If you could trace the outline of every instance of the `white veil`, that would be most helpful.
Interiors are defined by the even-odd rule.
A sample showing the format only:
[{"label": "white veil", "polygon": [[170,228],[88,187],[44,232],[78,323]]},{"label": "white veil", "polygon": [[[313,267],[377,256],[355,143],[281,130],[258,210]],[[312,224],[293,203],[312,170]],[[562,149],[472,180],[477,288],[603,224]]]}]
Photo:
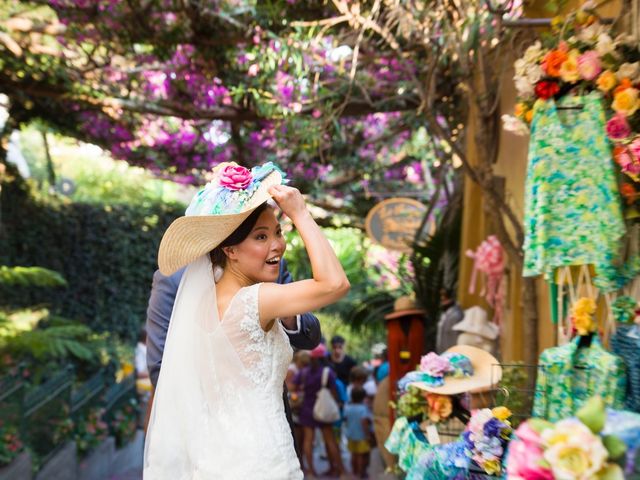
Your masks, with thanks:
[{"label": "white veil", "polygon": [[212,265],[208,254],[187,265],[179,286],[169,326],[145,444],[144,461],[144,475],[147,480],[165,479],[170,480],[207,478],[217,478],[222,471],[232,479],[238,456],[223,454],[241,446],[256,448],[248,438],[227,434],[237,430],[245,435],[256,423],[255,412],[261,412],[256,396],[251,393],[252,386],[246,374],[246,369],[219,322]]},{"label": "white veil", "polygon": [[202,461],[207,443],[196,437],[206,434],[207,429],[202,427],[202,419],[207,417],[208,399],[213,398],[213,376],[201,370],[213,361],[209,335],[218,326],[216,292],[211,263],[207,254],[187,266],[181,280],[177,293],[166,339],[161,369],[156,389],[146,437],[144,459],[145,479],[166,478],[180,479]]}]

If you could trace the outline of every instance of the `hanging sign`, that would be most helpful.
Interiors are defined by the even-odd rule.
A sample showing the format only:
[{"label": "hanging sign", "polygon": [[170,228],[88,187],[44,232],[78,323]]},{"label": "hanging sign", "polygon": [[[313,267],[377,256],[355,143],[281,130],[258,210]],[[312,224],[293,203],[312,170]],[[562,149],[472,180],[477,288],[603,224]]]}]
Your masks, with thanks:
[{"label": "hanging sign", "polygon": [[408,253],[412,251],[411,244],[427,210],[426,206],[417,200],[406,198],[391,198],[380,203],[373,207],[367,215],[365,225],[367,233],[372,240],[391,250]]}]

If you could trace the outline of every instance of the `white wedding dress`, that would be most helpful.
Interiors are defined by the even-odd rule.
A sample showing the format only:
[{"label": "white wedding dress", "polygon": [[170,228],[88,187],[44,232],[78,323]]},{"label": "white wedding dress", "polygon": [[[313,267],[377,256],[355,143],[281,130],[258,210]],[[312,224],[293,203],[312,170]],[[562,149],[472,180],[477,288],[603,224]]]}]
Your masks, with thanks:
[{"label": "white wedding dress", "polygon": [[272,480],[302,479],[303,475],[295,452],[290,428],[285,417],[283,399],[283,383],[293,353],[288,338],[278,320],[267,333],[261,329],[258,313],[259,284],[242,288],[235,296],[219,321],[211,263],[207,255],[188,265],[179,287],[169,328],[145,446],[144,480],[207,480],[216,479],[245,480],[249,479]]}]

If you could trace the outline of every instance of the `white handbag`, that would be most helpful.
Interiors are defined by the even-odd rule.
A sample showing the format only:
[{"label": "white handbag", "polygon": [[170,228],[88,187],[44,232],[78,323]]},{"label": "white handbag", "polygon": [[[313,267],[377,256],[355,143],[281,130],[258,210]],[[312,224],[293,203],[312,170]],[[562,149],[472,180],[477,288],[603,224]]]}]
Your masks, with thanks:
[{"label": "white handbag", "polygon": [[313,410],[313,417],[316,421],[324,423],[333,423],[340,419],[340,412],[339,407],[330,390],[326,387],[329,373],[329,367],[324,367],[322,374],[322,380],[321,389],[318,391]]}]

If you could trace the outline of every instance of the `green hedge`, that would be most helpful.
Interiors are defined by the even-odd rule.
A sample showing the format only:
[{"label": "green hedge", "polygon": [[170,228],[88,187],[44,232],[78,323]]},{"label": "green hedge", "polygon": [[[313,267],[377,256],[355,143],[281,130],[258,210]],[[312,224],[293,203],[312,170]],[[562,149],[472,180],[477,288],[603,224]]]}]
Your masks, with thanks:
[{"label": "green hedge", "polygon": [[30,306],[45,303],[56,314],[83,322],[97,331],[112,331],[127,339],[134,339],[146,316],[146,309],[153,273],[157,264],[157,251],[161,236],[172,220],[183,213],[185,207],[175,204],[147,203],[143,205],[122,205],[80,204],[53,197],[35,198],[28,186],[20,182],[3,183],[0,198],[0,264],[12,266],[41,266],[60,272],[68,282],[68,287],[50,289],[0,286],[0,305],[11,308]]}]

